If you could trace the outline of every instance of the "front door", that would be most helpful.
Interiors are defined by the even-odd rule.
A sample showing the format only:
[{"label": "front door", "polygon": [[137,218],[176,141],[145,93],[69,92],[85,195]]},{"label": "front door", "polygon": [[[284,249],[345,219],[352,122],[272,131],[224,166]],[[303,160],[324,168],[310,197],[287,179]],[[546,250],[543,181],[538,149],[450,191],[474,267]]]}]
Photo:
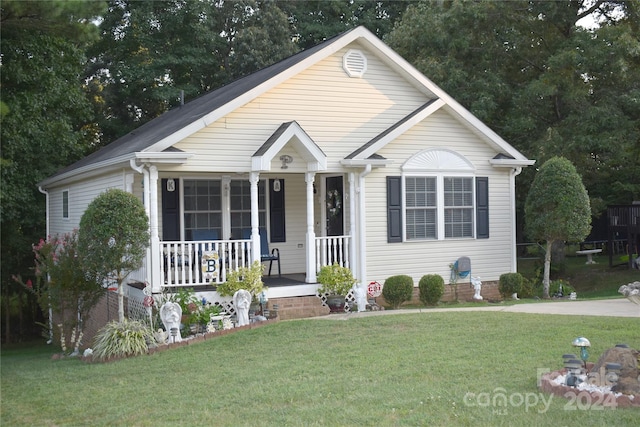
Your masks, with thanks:
[{"label": "front door", "polygon": [[325,205],[326,213],[326,236],[340,236],[344,234],[344,223],[343,219],[344,207],[343,176],[326,177],[326,201]]}]

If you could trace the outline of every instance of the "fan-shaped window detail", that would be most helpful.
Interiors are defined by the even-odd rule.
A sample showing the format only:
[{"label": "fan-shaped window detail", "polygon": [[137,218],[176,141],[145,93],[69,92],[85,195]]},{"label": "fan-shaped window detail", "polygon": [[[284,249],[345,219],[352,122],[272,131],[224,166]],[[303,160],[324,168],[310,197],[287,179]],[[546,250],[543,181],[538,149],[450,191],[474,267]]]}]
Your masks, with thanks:
[{"label": "fan-shaped window detail", "polygon": [[406,161],[402,167],[403,172],[445,171],[464,171],[473,172],[475,168],[465,157],[453,151],[444,149],[427,149],[416,154]]},{"label": "fan-shaped window detail", "polygon": [[488,238],[488,192],[487,177],[475,177],[475,168],[469,160],[452,150],[438,148],[421,151],[409,158],[402,166],[402,177],[388,177],[388,186],[394,183],[394,188],[388,187],[388,192],[399,193],[400,199],[392,206],[388,205],[390,218],[397,219],[388,223],[388,242],[424,240],[436,240],[470,238]]}]

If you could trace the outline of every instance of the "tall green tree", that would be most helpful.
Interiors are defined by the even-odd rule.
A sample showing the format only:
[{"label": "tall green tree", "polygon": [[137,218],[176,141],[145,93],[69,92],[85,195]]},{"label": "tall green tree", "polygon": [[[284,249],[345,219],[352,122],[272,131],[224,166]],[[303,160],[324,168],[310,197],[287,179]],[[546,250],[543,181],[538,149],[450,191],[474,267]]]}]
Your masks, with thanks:
[{"label": "tall green tree", "polygon": [[552,247],[555,242],[564,241],[581,241],[589,234],[591,227],[591,212],[589,197],[580,177],[572,163],[564,157],[553,157],[544,163],[537,173],[528,193],[525,205],[525,230],[528,236],[537,241],[545,241],[546,245],[543,282],[543,298],[549,298],[549,281]]},{"label": "tall green tree", "polygon": [[2,113],[0,117],[0,137],[2,141],[1,167],[0,218],[2,237],[1,255],[2,267],[0,278],[2,288],[4,339],[11,340],[11,302],[18,300],[22,306],[28,301],[22,295],[23,289],[11,280],[12,274],[25,274],[33,263],[31,244],[45,236],[45,198],[37,189],[37,182],[85,154],[96,135],[90,106],[83,88],[85,62],[84,49],[97,33],[92,19],[101,11],[102,3],[90,1],[36,1],[30,2],[3,0],[0,6],[0,39],[0,85],[2,92]]},{"label": "tall green tree", "polygon": [[300,48],[306,49],[347,30],[362,25],[374,33],[381,39],[391,31],[395,23],[402,15],[408,6],[418,2],[411,0],[404,1],[388,0],[375,1],[367,0],[310,0],[306,1],[290,0],[275,0],[276,5],[288,16],[291,29],[291,36],[297,43]]},{"label": "tall green tree", "polygon": [[[584,177],[596,213],[601,212],[607,204],[628,203],[640,197],[640,62],[639,1],[604,1],[596,0],[508,2],[454,0],[434,2],[426,1],[411,6],[386,40],[392,47],[523,153],[541,163],[557,154],[568,157]],[[520,213],[535,170],[527,167],[518,180],[518,204]],[[600,26],[590,29],[582,28],[577,22],[590,15]]]},{"label": "tall green tree", "polygon": [[94,95],[96,111],[105,119],[100,121],[102,145],[110,142],[181,103],[183,94],[187,101],[296,52],[297,48],[289,36],[286,16],[269,2],[259,2],[254,0],[228,1],[207,0],[199,1],[168,0],[148,2],[129,0],[112,0],[100,26],[101,38],[91,49],[92,59],[90,87]]}]

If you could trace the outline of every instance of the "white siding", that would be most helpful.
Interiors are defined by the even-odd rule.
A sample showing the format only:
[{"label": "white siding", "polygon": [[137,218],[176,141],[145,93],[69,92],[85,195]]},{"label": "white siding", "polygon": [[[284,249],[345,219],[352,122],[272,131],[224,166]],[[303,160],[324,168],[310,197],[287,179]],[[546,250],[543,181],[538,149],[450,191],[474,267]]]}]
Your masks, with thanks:
[{"label": "white siding", "polygon": [[[66,233],[70,232],[79,227],[81,218],[90,202],[101,193],[108,189],[113,188],[125,189],[125,183],[124,170],[107,175],[101,176],[84,181],[79,181],[69,185],[55,188],[49,190],[50,212],[50,234],[53,235]],[[69,219],[62,219],[62,191],[69,190]]]},{"label": "white siding", "polygon": [[[251,156],[273,133],[282,123],[296,120],[329,158],[329,170],[337,171],[342,170],[338,161],[426,102],[427,98],[401,79],[388,67],[366,52],[369,62],[368,70],[363,78],[351,78],[342,70],[342,55],[347,51],[347,47],[313,66],[204,129],[176,144],[177,148],[197,154],[183,166],[183,170],[198,171],[249,171],[251,164]],[[289,148],[285,153],[292,155],[295,159],[289,167],[289,172],[302,172],[304,168],[297,153]],[[280,168],[276,161],[274,168]]]},{"label": "white siding", "polygon": [[[513,214],[510,207],[509,169],[499,169],[491,167],[488,160],[496,155],[473,134],[445,112],[438,112],[381,150],[378,154],[395,161],[391,166],[374,170],[366,179],[367,213],[367,279],[382,282],[388,277],[398,274],[407,274],[413,277],[416,287],[421,276],[425,274],[440,274],[449,283],[449,265],[462,256],[470,256],[473,276],[479,276],[484,280],[497,280],[501,274],[512,271],[511,259],[512,247],[512,228]],[[413,155],[427,148],[445,148],[453,150],[469,159],[476,169],[476,175],[489,177],[490,239],[452,239],[387,243],[386,176],[401,175],[401,165]],[[460,282],[468,282],[469,278],[464,278]]]}]

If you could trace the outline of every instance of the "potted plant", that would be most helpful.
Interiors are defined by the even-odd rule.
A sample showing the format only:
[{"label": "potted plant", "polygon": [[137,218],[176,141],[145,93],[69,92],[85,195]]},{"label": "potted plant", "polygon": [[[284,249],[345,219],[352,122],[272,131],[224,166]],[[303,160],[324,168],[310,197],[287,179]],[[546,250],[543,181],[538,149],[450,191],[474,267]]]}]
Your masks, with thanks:
[{"label": "potted plant", "polygon": [[321,285],[318,291],[320,295],[327,295],[327,304],[330,308],[330,312],[339,312],[344,311],[345,301],[346,296],[356,282],[350,269],[335,263],[335,264],[323,266],[318,273],[317,280]]},{"label": "potted plant", "polygon": [[217,292],[222,296],[228,296],[232,297],[238,290],[243,289],[249,291],[252,296],[252,299],[257,301],[257,298],[259,294],[268,288],[264,286],[262,279],[264,268],[263,264],[259,261],[255,261],[250,267],[241,267],[237,270],[229,272],[226,282],[217,285]]}]

